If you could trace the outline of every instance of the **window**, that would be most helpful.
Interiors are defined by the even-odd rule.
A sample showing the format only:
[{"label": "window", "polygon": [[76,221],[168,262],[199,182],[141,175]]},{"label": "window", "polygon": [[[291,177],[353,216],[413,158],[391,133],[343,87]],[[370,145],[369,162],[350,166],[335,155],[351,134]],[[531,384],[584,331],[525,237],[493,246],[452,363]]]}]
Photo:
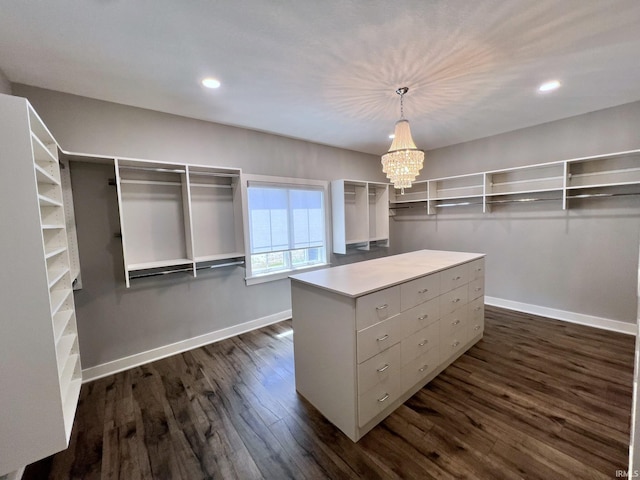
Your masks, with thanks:
[{"label": "window", "polygon": [[248,278],[257,277],[286,272],[298,269],[326,264],[326,236],[325,182],[303,181],[306,183],[289,183],[289,179],[281,179],[287,183],[256,181],[249,181],[246,192],[247,197],[247,223],[249,236],[248,267]]}]

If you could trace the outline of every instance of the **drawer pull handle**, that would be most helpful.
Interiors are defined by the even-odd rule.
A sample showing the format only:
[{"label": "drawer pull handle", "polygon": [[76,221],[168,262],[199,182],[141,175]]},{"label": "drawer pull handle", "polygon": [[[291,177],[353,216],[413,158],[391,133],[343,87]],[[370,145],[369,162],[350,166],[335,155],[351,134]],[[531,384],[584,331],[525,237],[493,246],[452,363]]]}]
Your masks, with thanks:
[{"label": "drawer pull handle", "polygon": [[457,299],[452,300],[452,303],[456,303],[460,302],[461,299],[459,298],[455,298]]},{"label": "drawer pull handle", "polygon": [[384,304],[380,306],[378,306],[377,305],[376,310],[383,310],[387,308],[388,308],[389,305],[388,304]]},{"label": "drawer pull handle", "polygon": [[483,289],[480,287],[476,287],[475,290],[477,292],[481,291]]},{"label": "drawer pull handle", "polygon": [[388,393],[384,393],[386,394],[381,398],[377,400],[377,401],[381,403],[386,401],[389,397],[389,394]]},{"label": "drawer pull handle", "polygon": [[474,330],[478,331],[478,329],[479,331],[481,327],[480,325],[476,325],[474,328]]},{"label": "drawer pull handle", "polygon": [[456,281],[461,279],[461,276],[455,276],[457,277],[453,277],[453,281]]},{"label": "drawer pull handle", "polygon": [[476,272],[481,272],[482,270],[481,266],[480,268],[479,266],[477,269],[476,267]]},{"label": "drawer pull handle", "polygon": [[424,340],[417,345],[422,347],[423,346],[425,346],[428,342],[428,340]]},{"label": "drawer pull handle", "polygon": [[386,334],[385,335],[381,337],[376,339],[376,341],[381,342],[386,340],[390,337],[388,336],[390,335]]},{"label": "drawer pull handle", "polygon": [[384,366],[376,370],[379,372],[383,372],[389,368],[390,367],[389,364],[385,364]]},{"label": "drawer pull handle", "polygon": [[480,311],[481,307],[479,306],[475,308],[475,311]]},{"label": "drawer pull handle", "polygon": [[457,318],[456,320],[452,322],[452,326],[455,326],[459,324],[460,322],[459,318],[458,320]]},{"label": "drawer pull handle", "polygon": [[421,321],[426,319],[427,317],[428,319],[428,314],[424,314],[426,315],[423,315],[419,317],[418,316],[418,320],[420,320]]},{"label": "drawer pull handle", "polygon": [[460,345],[460,342],[459,341],[455,341],[452,345],[452,348],[454,348]]},{"label": "drawer pull handle", "polygon": [[423,294],[428,292],[428,289],[426,288],[418,291],[419,294]]},{"label": "drawer pull handle", "polygon": [[419,369],[420,372],[423,372],[428,369],[428,365],[424,364],[426,365],[424,365],[420,368]]}]

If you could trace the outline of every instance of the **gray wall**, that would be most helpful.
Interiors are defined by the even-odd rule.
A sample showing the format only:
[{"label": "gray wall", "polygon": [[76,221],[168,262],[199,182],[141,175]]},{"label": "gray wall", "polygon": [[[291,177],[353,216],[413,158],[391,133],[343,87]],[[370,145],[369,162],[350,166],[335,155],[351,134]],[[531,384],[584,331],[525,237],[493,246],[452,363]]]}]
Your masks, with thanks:
[{"label": "gray wall", "polygon": [[0,93],[5,94],[12,94],[12,89],[11,84],[8,78],[0,68]]},{"label": "gray wall", "polygon": [[[638,256],[638,243],[640,236],[640,196],[608,199],[573,201],[571,209],[562,212],[560,202],[542,202],[534,204],[502,206],[487,214],[478,213],[478,207],[460,207],[444,210],[436,216],[412,214],[412,218],[394,219],[391,223],[391,235],[394,251],[408,251],[423,248],[487,252],[486,295],[498,298],[632,323],[636,322],[636,295]],[[640,148],[640,102],[629,104],[428,152],[422,178],[432,178],[546,162]]]},{"label": "gray wall", "polygon": [[[194,279],[186,274],[175,274],[164,277],[134,280],[132,289],[125,289],[121,245],[113,235],[120,230],[115,188],[106,184],[114,175],[113,165],[73,162],[71,169],[83,288],[76,295],[77,317],[83,368],[89,367],[291,309],[289,280],[282,280],[246,287],[244,280],[244,268],[210,270]],[[249,173],[320,179],[349,178],[382,181],[379,158],[372,156],[267,134],[210,123],[14,84],[14,94],[27,97],[64,149],[86,153],[116,155],[170,161],[238,167]],[[386,255],[386,249],[380,251],[331,259],[334,264]]]}]

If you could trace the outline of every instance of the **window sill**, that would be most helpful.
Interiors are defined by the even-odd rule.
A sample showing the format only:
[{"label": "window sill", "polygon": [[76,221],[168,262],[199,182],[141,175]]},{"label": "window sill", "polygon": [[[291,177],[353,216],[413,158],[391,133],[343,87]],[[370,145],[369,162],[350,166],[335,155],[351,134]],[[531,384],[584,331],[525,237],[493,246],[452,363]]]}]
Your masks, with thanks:
[{"label": "window sill", "polygon": [[326,268],[330,266],[330,263],[325,263],[316,265],[278,272],[251,277],[245,277],[246,285],[249,286],[279,280],[286,279],[290,276],[295,274],[321,269]]}]

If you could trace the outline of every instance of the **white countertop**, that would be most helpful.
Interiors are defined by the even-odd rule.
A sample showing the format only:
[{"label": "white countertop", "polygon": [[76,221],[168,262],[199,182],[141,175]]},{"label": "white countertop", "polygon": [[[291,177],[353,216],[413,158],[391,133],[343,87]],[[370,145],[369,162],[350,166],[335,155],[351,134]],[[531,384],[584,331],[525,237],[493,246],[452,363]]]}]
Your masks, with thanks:
[{"label": "white countertop", "polygon": [[290,276],[291,280],[308,284],[343,295],[350,297],[357,297],[461,264],[466,263],[485,256],[486,254],[429,250],[422,250],[396,255],[303,273]]}]

